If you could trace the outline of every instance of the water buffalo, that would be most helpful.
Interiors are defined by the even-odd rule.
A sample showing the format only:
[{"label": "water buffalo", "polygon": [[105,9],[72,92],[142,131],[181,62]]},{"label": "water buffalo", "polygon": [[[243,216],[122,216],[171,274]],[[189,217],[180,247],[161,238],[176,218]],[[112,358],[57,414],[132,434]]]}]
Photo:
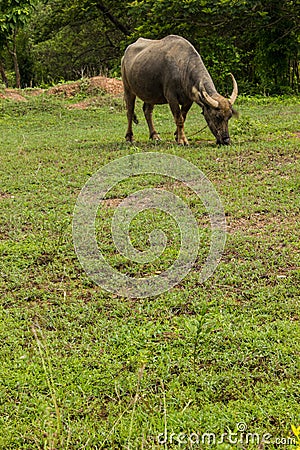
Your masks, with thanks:
[{"label": "water buffalo", "polygon": [[132,142],[133,138],[132,123],[133,119],[137,124],[136,114],[134,114],[135,100],[137,96],[144,102],[143,107],[144,114],[148,125],[151,139],[159,140],[160,138],[153,124],[152,113],[155,104],[164,104],[168,103],[174,117],[177,128],[175,134],[177,143],[188,145],[188,141],[184,133],[184,123],[188,112],[194,101],[201,107],[206,121],[218,144],[229,145],[230,141],[228,126],[228,121],[232,116],[234,112],[232,107],[239,92],[236,81],[232,73],[233,91],[229,99],[225,98],[218,93],[210,76],[199,54],[187,40],[179,36],[170,35],[160,40],[153,40],[141,38],[127,47],[121,62],[122,77],[124,85],[124,93],[127,110],[128,125],[126,140]]}]

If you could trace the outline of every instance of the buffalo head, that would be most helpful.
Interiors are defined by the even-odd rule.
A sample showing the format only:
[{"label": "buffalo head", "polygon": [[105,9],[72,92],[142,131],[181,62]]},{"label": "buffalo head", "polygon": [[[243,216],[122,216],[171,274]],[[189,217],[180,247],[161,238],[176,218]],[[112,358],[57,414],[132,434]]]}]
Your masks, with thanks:
[{"label": "buffalo head", "polygon": [[237,113],[233,110],[233,105],[237,97],[238,91],[237,83],[233,75],[231,75],[233,82],[233,90],[229,99],[226,98],[217,93],[216,93],[211,96],[206,92],[205,88],[201,85],[199,91],[195,88],[193,88],[194,94],[197,98],[196,101],[202,108],[204,116],[209,128],[216,138],[218,145],[230,145],[230,139],[228,127],[228,122],[231,117]]}]

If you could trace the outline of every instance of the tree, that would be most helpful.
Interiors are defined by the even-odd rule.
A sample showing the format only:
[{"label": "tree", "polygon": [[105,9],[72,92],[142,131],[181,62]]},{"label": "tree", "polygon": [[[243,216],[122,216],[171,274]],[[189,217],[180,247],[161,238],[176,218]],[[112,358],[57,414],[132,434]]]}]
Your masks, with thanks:
[{"label": "tree", "polygon": [[6,74],[4,65],[3,60],[3,49],[5,46],[5,42],[3,38],[3,36],[0,32],[0,73],[2,81],[7,88],[8,86],[8,80]]},{"label": "tree", "polygon": [[87,76],[97,75],[104,72],[117,70],[120,63],[121,43],[132,31],[132,19],[127,15],[128,9],[124,8],[122,0],[97,0],[93,1],[87,0],[48,0],[46,4],[39,2],[33,16],[33,25],[28,24],[29,33],[33,39],[32,53],[35,64],[33,76],[36,84],[45,83],[54,83],[62,79],[67,80]]},{"label": "tree", "polygon": [[[17,36],[19,31],[26,23],[29,19],[34,6],[34,0],[1,0],[0,7],[0,56],[3,52],[4,48],[6,48],[12,57],[13,61],[16,79],[16,87],[21,88],[21,80],[17,52]],[[3,81],[7,84],[7,79],[5,75],[4,66],[1,60],[0,65],[0,69]]]},{"label": "tree", "polygon": [[296,90],[299,90],[299,69],[300,19],[300,5],[299,1],[283,0],[271,0],[264,5],[264,13],[262,23],[257,36],[257,43],[255,61],[260,70],[262,83],[275,91],[279,90],[283,91],[289,87]]}]

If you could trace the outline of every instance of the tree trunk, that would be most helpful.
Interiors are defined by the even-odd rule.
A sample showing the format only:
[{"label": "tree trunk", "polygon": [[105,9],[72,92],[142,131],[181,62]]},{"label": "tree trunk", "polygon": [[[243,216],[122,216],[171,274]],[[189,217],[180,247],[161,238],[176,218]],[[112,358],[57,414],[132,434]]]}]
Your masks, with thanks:
[{"label": "tree trunk", "polygon": [[21,80],[19,67],[17,55],[16,42],[17,30],[15,29],[13,37],[12,46],[12,48],[9,47],[9,44],[7,44],[7,47],[9,52],[12,56],[14,66],[16,81],[16,88],[20,89],[21,87]]},{"label": "tree trunk", "polygon": [[17,55],[16,51],[14,51],[12,55],[13,57],[14,66],[16,78],[16,88],[20,89],[21,87],[21,80]]},{"label": "tree trunk", "polygon": [[4,84],[7,89],[8,87],[8,81],[5,71],[4,66],[1,60],[0,61],[0,73],[2,81]]}]

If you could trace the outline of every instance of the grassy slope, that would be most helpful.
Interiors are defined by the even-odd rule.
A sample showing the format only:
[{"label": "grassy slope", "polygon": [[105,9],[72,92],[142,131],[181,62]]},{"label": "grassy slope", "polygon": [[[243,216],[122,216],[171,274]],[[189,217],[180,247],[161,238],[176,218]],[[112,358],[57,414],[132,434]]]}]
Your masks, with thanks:
[{"label": "grassy slope", "polygon": [[[189,434],[210,432],[219,437],[228,430],[235,432],[239,422],[247,423],[247,431],[285,438],[292,436],[291,424],[299,425],[299,138],[294,133],[299,131],[300,104],[298,100],[240,99],[238,107],[241,117],[230,124],[234,145],[224,148],[216,147],[208,130],[193,136],[204,124],[197,108],[193,106],[186,127],[191,147],[179,147],[173,144],[173,122],[167,107],[158,107],[154,116],[163,141],[158,147],[149,142],[143,117],[136,129],[136,146],[128,146],[123,139],[126,123],[121,101],[103,100],[104,106],[82,110],[66,109],[67,101],[42,96],[20,104],[2,101],[0,120],[0,255],[1,323],[0,378],[1,382],[0,449],[21,449],[178,448],[177,444],[157,445],[157,436],[164,431]],[[71,232],[72,213],[80,188],[97,169],[109,161],[136,151],[156,151],[178,155],[196,164],[213,182],[223,201],[228,223],[227,243],[222,261],[214,275],[203,285],[198,284],[199,262],[181,284],[161,296],[142,300],[118,298],[104,291],[89,280],[81,268],[73,248]],[[107,215],[99,225],[113,261],[113,246],[107,234],[113,209],[108,207]],[[138,178],[114,193],[117,198],[139,186]],[[174,192],[184,195],[197,215],[192,195],[176,185]],[[150,218],[146,216],[133,231],[138,239]],[[165,183],[150,176],[140,181],[145,186]],[[216,445],[220,449],[244,447],[227,443]],[[257,444],[243,445],[249,448],[258,448]],[[201,443],[193,448],[206,448]],[[279,448],[274,443],[266,448]]]}]

